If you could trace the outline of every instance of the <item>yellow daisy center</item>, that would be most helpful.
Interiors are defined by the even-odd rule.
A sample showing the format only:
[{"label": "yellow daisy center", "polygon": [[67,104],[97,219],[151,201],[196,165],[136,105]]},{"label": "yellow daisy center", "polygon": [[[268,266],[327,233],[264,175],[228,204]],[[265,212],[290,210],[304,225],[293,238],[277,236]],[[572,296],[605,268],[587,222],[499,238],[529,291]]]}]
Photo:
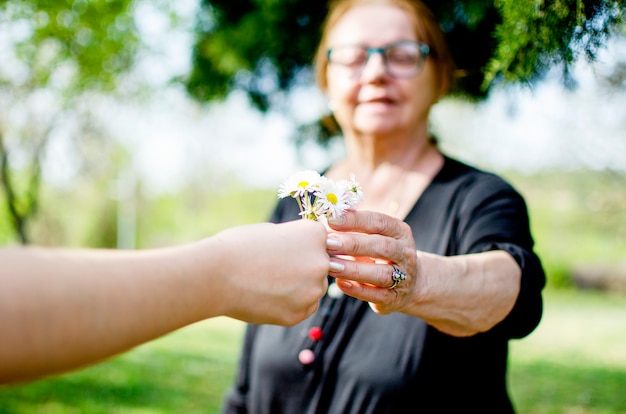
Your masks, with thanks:
[{"label": "yellow daisy center", "polygon": [[337,204],[338,200],[338,198],[335,194],[331,193],[330,192],[327,196],[327,200],[331,203],[333,204]]}]

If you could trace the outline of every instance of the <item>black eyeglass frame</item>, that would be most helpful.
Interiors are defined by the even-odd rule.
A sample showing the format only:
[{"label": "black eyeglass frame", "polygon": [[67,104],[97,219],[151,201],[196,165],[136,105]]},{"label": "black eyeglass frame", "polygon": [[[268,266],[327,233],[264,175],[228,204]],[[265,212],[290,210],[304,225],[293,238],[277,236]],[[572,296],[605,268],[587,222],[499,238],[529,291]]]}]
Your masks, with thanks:
[{"label": "black eyeglass frame", "polygon": [[[333,50],[349,47],[358,47],[366,52],[366,59],[363,65],[360,69],[361,71],[367,64],[371,56],[375,54],[380,54],[383,60],[386,73],[394,77],[407,78],[415,76],[420,73],[421,70],[426,59],[433,54],[431,48],[428,44],[417,41],[401,40],[403,41],[394,42],[383,47],[369,47],[361,45],[345,45],[327,49],[326,54],[328,63],[342,64],[338,62],[334,62],[331,57]],[[392,73],[389,69],[387,58],[387,53],[389,50],[407,44],[416,45],[421,57],[420,63],[416,65],[414,73],[406,76],[398,76]]]}]

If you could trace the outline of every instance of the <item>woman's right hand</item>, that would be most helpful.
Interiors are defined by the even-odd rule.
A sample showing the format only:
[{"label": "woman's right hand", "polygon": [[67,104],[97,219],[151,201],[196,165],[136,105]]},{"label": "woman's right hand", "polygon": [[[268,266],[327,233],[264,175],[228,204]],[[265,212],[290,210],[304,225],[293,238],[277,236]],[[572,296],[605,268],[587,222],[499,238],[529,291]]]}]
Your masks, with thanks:
[{"label": "woman's right hand", "polygon": [[[335,264],[329,273],[338,279],[338,285],[344,293],[370,303],[375,312],[383,314],[404,310],[414,299],[420,280],[418,257],[411,228],[404,222],[386,214],[370,211],[347,211],[341,223],[329,222],[330,227],[337,232],[329,236],[335,241],[333,249],[329,249],[329,253],[340,256],[332,259]],[[393,274],[403,274],[403,280],[394,285]],[[342,260],[340,257],[345,255],[352,256],[355,260]],[[342,270],[334,270],[337,264],[341,266]]]}]

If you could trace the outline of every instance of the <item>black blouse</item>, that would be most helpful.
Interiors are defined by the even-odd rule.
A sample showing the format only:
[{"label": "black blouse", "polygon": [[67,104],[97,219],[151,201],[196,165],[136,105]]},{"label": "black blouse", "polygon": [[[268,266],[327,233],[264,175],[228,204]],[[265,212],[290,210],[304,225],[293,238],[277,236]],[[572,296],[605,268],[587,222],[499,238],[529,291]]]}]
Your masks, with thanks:
[{"label": "black blouse", "polygon": [[[520,294],[511,313],[490,331],[469,337],[459,338],[442,333],[419,318],[399,313],[380,315],[372,311],[367,303],[345,296],[335,299],[326,294],[317,313],[296,326],[248,325],[236,383],[226,397],[222,413],[312,414],[415,413],[505,413],[514,411],[506,388],[508,340],[525,337],[537,327],[542,315],[542,290],[546,280],[540,261],[534,252],[526,205],[520,194],[501,178],[446,157],[444,165],[404,220],[412,227],[417,250],[449,256],[493,250],[505,250],[513,256],[522,270]],[[289,198],[278,202],[271,221],[280,222],[299,219],[297,203]],[[302,365],[297,356],[303,348],[311,348],[316,359],[311,365]],[[322,326],[323,338],[316,342],[306,337],[311,326]]]}]

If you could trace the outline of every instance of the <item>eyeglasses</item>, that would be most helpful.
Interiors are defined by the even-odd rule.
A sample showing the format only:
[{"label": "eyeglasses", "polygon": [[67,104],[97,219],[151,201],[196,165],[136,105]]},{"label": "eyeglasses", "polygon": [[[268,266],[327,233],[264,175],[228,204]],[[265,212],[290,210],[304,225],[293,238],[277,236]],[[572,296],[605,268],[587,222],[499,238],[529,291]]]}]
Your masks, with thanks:
[{"label": "eyeglasses", "polygon": [[354,75],[360,74],[363,69],[367,64],[371,56],[375,54],[381,54],[385,68],[387,74],[397,78],[408,78],[417,75],[421,70],[426,59],[431,53],[430,47],[426,44],[420,42],[406,41],[399,41],[380,48],[375,48],[358,45],[349,45],[336,47],[328,49],[327,56],[329,63],[339,65],[351,70]]}]

